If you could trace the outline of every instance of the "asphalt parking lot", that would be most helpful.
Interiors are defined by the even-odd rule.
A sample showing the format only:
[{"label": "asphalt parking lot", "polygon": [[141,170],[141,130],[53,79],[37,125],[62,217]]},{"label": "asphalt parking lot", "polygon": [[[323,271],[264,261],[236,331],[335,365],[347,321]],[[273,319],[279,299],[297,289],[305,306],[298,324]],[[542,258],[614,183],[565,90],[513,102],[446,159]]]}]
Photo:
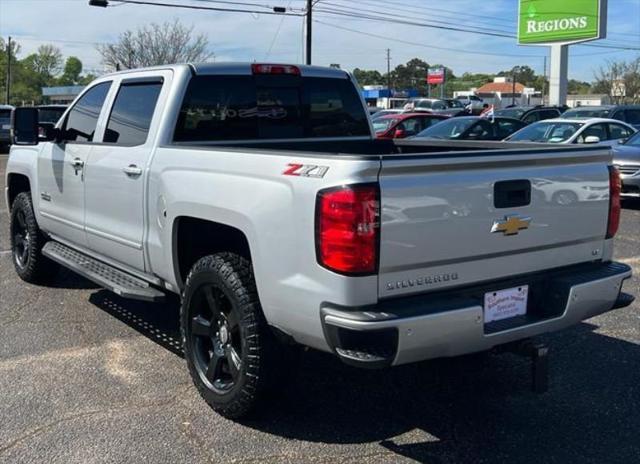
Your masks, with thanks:
[{"label": "asphalt parking lot", "polygon": [[[0,200],[0,463],[186,462],[209,463],[238,462],[334,462],[523,463],[628,463],[640,461],[640,304],[595,318],[572,329],[545,337],[551,348],[551,386],[547,394],[529,392],[529,361],[508,354],[430,362],[383,371],[363,371],[346,367],[324,353],[306,352],[303,357],[294,383],[283,385],[281,396],[257,416],[240,424],[219,417],[200,399],[189,378],[178,342],[177,303],[149,304],[121,299],[70,273],[62,272],[50,288],[24,284],[14,273],[9,252],[7,206]],[[625,203],[616,256],[634,267],[636,276],[625,285],[626,291],[640,296],[640,201]],[[6,157],[0,154],[0,175],[3,192]]]}]

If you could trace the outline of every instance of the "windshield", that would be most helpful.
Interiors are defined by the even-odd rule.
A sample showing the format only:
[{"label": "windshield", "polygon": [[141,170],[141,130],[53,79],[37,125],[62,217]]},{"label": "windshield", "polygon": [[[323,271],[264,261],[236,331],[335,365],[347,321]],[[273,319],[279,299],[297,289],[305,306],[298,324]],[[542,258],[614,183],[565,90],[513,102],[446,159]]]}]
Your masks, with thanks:
[{"label": "windshield", "polygon": [[424,101],[419,101],[415,106],[415,107],[420,108],[431,108],[432,106],[432,102],[428,100],[422,100]]},{"label": "windshield", "polygon": [[478,120],[475,118],[466,119],[464,118],[453,118],[438,123],[424,130],[415,136],[418,137],[426,137],[440,139],[454,139],[459,137]]},{"label": "windshield", "polygon": [[640,147],[640,132],[639,132],[629,138],[624,144],[624,145],[631,146]]},{"label": "windshield", "polygon": [[520,119],[522,116],[526,111],[526,109],[520,108],[511,108],[507,109],[502,109],[494,112],[496,116],[513,118],[516,119]]},{"label": "windshield", "polygon": [[384,132],[388,130],[397,120],[396,118],[381,118],[374,121],[373,122],[373,127],[375,132],[378,133]]},{"label": "windshield", "polygon": [[0,119],[4,119],[9,120],[11,116],[11,110],[9,109],[4,109],[0,110]]},{"label": "windshield", "polygon": [[455,100],[446,100],[446,103],[449,108],[464,108],[464,106],[461,101]]},{"label": "windshield", "polygon": [[508,138],[509,141],[525,141],[545,143],[561,143],[570,139],[584,124],[578,123],[555,122],[538,122],[525,127]]},{"label": "windshield", "polygon": [[568,119],[585,118],[607,118],[611,112],[611,109],[601,109],[603,108],[595,109],[590,109],[582,108],[578,109],[570,110],[562,114],[562,118]]}]

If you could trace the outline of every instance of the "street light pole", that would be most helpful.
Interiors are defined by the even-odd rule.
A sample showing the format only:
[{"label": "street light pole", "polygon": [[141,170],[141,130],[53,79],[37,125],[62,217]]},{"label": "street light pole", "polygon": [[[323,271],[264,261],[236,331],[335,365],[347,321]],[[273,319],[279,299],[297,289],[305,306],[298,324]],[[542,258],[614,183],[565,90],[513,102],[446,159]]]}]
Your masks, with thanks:
[{"label": "street light pole", "polygon": [[312,14],[313,0],[307,0],[306,17],[306,64],[311,66],[312,62]]}]

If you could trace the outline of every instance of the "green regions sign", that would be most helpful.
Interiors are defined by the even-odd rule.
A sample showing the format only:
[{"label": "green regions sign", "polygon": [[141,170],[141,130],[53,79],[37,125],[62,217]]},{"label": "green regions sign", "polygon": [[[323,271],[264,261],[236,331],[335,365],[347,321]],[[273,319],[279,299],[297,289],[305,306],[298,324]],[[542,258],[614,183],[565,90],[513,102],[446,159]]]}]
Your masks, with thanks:
[{"label": "green regions sign", "polygon": [[520,0],[519,11],[518,40],[519,44],[533,44],[568,43],[581,42],[606,37],[606,0]]}]

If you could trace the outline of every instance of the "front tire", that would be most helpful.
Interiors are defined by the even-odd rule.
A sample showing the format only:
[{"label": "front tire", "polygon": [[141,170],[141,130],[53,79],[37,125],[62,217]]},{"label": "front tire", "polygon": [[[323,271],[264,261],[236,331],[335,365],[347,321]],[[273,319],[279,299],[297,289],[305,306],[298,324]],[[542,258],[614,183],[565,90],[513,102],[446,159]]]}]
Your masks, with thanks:
[{"label": "front tire", "polygon": [[21,279],[30,283],[38,283],[52,277],[57,270],[57,265],[46,257],[42,255],[41,251],[46,239],[38,226],[33,209],[31,196],[29,192],[20,192],[13,201],[11,212],[10,235],[12,256],[15,269]]},{"label": "front tire", "polygon": [[239,418],[247,414],[256,407],[267,390],[278,364],[277,352],[279,348],[278,343],[268,327],[261,310],[250,261],[229,252],[202,257],[192,268],[187,278],[181,309],[181,329],[186,360],[193,381],[203,398],[214,410],[228,418]]}]

